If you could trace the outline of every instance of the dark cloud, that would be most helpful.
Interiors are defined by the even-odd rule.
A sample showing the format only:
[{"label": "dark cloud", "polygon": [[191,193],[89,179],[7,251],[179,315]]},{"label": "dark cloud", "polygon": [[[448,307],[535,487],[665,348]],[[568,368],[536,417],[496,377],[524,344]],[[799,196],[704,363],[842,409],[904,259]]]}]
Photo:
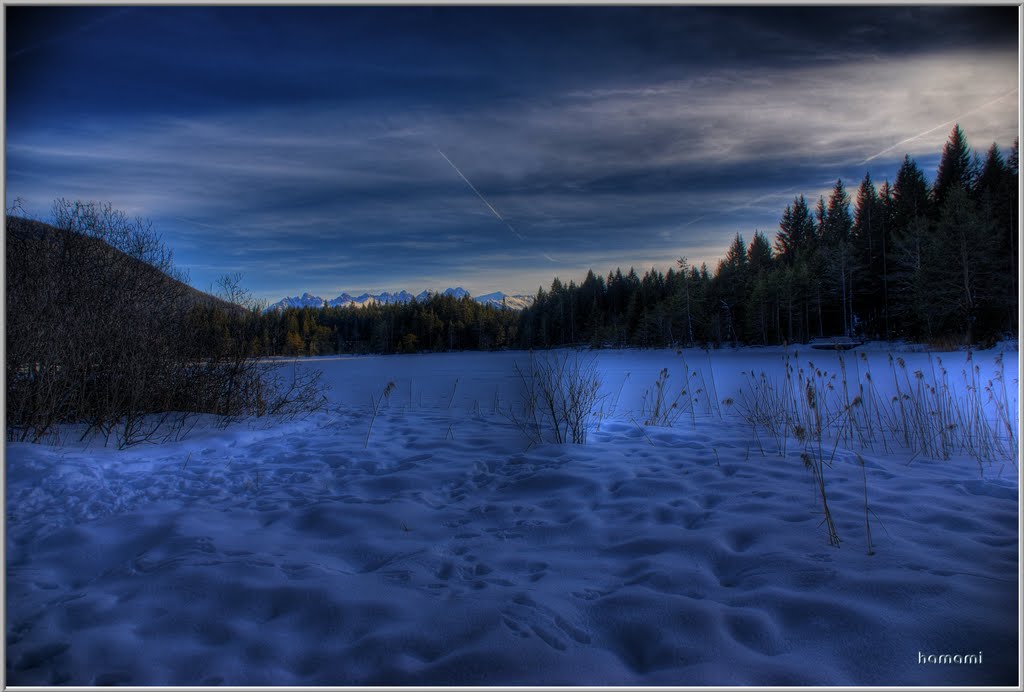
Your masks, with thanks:
[{"label": "dark cloud", "polygon": [[[953,120],[962,117],[971,143],[1009,145],[1017,129],[1017,8],[913,7],[130,7],[15,7],[7,10],[7,191],[42,216],[57,195],[105,200],[154,220],[201,288],[221,272],[242,270],[259,294],[433,288],[459,283],[477,291],[533,291],[557,273],[569,279],[591,267],[670,265],[679,254],[712,263],[736,232],[773,231],[783,207],[799,192],[815,200],[841,175],[853,189],[868,169],[878,181],[893,175],[904,152],[932,165]],[[482,201],[439,152],[440,148],[486,201]]]}]

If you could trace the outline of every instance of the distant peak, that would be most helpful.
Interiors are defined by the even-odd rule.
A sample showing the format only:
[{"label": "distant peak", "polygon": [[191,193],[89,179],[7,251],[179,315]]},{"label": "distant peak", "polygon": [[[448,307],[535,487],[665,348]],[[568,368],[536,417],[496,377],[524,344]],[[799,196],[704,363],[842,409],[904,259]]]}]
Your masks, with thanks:
[{"label": "distant peak", "polygon": [[361,307],[380,304],[402,304],[414,301],[422,302],[436,295],[454,298],[460,300],[467,296],[482,304],[518,310],[529,306],[533,301],[533,296],[511,295],[498,291],[475,297],[463,287],[450,287],[439,293],[435,291],[424,290],[415,295],[403,289],[395,292],[386,291],[375,294],[364,292],[355,296],[345,291],[333,299],[327,300],[306,291],[299,297],[287,297],[269,306],[267,310],[283,310],[288,308],[317,307]]}]

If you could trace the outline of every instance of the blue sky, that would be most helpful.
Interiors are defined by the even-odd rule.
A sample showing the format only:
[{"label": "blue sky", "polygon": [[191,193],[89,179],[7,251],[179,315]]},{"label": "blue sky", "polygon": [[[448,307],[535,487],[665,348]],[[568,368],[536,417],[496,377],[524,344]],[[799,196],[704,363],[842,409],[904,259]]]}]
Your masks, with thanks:
[{"label": "blue sky", "polygon": [[749,240],[756,229],[774,234],[783,207],[799,193],[816,200],[841,176],[853,190],[867,171],[877,182],[893,178],[904,153],[915,157],[930,177],[954,121],[958,120],[975,148],[1010,147],[1018,131],[1018,8],[920,7],[771,8],[707,7],[8,7],[6,12],[6,200],[45,220],[55,197],[103,201],[151,220],[197,288],[206,289],[223,273],[240,272],[255,295],[271,300],[308,291],[330,298],[348,292],[465,287],[473,292],[533,293],[557,275],[565,280],[622,267],[667,269],[681,256],[713,266],[737,231]]}]

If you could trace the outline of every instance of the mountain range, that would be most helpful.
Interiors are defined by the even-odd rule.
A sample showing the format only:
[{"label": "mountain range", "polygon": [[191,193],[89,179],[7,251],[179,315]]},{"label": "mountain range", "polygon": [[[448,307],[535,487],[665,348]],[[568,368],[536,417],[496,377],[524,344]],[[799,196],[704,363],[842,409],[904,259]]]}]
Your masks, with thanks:
[{"label": "mountain range", "polygon": [[[364,293],[354,296],[346,292],[330,300],[306,292],[296,297],[287,297],[269,306],[267,310],[281,310],[292,307],[362,307],[378,304],[408,303],[415,300],[421,303],[436,292],[424,291],[414,295],[404,290],[396,292],[383,292],[378,294]],[[445,289],[441,294],[459,299],[468,296],[479,303],[516,310],[521,310],[532,304],[534,297],[525,295],[508,295],[499,291],[479,296],[473,296],[462,287]]]}]

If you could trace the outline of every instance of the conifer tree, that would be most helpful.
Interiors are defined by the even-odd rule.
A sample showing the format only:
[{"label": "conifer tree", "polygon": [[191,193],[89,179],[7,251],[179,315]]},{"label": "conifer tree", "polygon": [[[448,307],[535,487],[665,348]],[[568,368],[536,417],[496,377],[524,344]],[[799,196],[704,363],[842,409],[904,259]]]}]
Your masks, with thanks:
[{"label": "conifer tree", "polygon": [[685,312],[685,332],[684,343],[688,346],[695,344],[695,338],[693,314],[693,302],[691,298],[691,268],[686,257],[683,257],[677,260],[677,264],[680,269],[679,294],[679,300]]},{"label": "conifer tree", "polygon": [[928,186],[923,173],[914,160],[906,155],[897,174],[892,190],[894,232],[898,235],[910,232],[913,226],[917,225],[929,216],[931,204],[929,199]]},{"label": "conifer tree", "polygon": [[963,333],[963,343],[972,344],[979,329],[986,332],[993,326],[985,318],[991,315],[995,297],[993,278],[995,240],[981,222],[975,203],[963,187],[955,186],[946,195],[935,235],[934,242],[930,244],[924,271],[938,333]]},{"label": "conifer tree", "polygon": [[893,216],[894,205],[891,185],[886,180],[879,192],[878,201],[878,208],[882,229],[880,235],[881,243],[882,310],[884,329],[883,335],[886,340],[891,339],[890,305],[889,299],[892,263],[890,257],[893,246],[892,242],[894,225]]},{"label": "conifer tree", "polygon": [[813,218],[803,195],[800,195],[784,210],[776,240],[776,248],[782,261],[788,265],[792,265],[800,259],[805,257],[813,250],[815,226]]},{"label": "conifer tree", "polygon": [[814,218],[802,194],[784,211],[776,238],[776,247],[781,267],[777,282],[780,298],[785,304],[787,341],[791,342],[795,339],[807,338],[810,310],[809,298],[811,287],[808,267],[816,261],[817,242]]},{"label": "conifer tree", "polygon": [[746,248],[741,234],[737,233],[724,258],[719,264],[716,274],[716,296],[719,302],[722,325],[722,339],[738,342],[742,337],[743,311],[748,289],[748,264]]},{"label": "conifer tree", "polygon": [[933,209],[936,214],[940,213],[945,202],[952,189],[959,187],[966,191],[971,191],[973,184],[973,170],[971,152],[964,133],[960,126],[956,123],[944,147],[937,174],[932,191]]},{"label": "conifer tree", "polygon": [[853,238],[854,248],[854,263],[858,290],[854,307],[862,312],[866,323],[865,327],[871,334],[879,334],[884,330],[885,294],[885,254],[888,228],[885,209],[869,174],[866,174],[858,190],[854,214]]},{"label": "conifer tree", "polygon": [[996,236],[994,263],[1003,270],[996,288],[1005,318],[1004,327],[1007,331],[1016,331],[1016,303],[1018,292],[1018,278],[1017,255],[1019,232],[1017,221],[1019,217],[1017,175],[1004,160],[997,144],[993,143],[988,151],[979,173],[972,196],[976,203],[981,222]]},{"label": "conifer tree", "polygon": [[851,236],[853,224],[849,208],[849,197],[840,178],[836,183],[829,198],[828,204],[821,216],[821,241],[825,256],[825,262],[829,277],[828,285],[833,296],[838,301],[839,315],[839,328],[848,336],[852,330],[852,267]]},{"label": "conifer tree", "polygon": [[745,307],[746,323],[745,332],[748,338],[763,344],[769,343],[769,335],[772,330],[775,302],[769,277],[773,273],[774,266],[771,245],[763,233],[756,231],[747,252],[747,266],[748,278],[747,303]]},{"label": "conifer tree", "polygon": [[932,336],[930,302],[924,277],[926,255],[931,238],[929,231],[929,218],[931,205],[924,176],[914,160],[907,155],[898,172],[892,191],[893,257],[894,261],[891,312],[901,319],[900,335],[916,338]]}]

